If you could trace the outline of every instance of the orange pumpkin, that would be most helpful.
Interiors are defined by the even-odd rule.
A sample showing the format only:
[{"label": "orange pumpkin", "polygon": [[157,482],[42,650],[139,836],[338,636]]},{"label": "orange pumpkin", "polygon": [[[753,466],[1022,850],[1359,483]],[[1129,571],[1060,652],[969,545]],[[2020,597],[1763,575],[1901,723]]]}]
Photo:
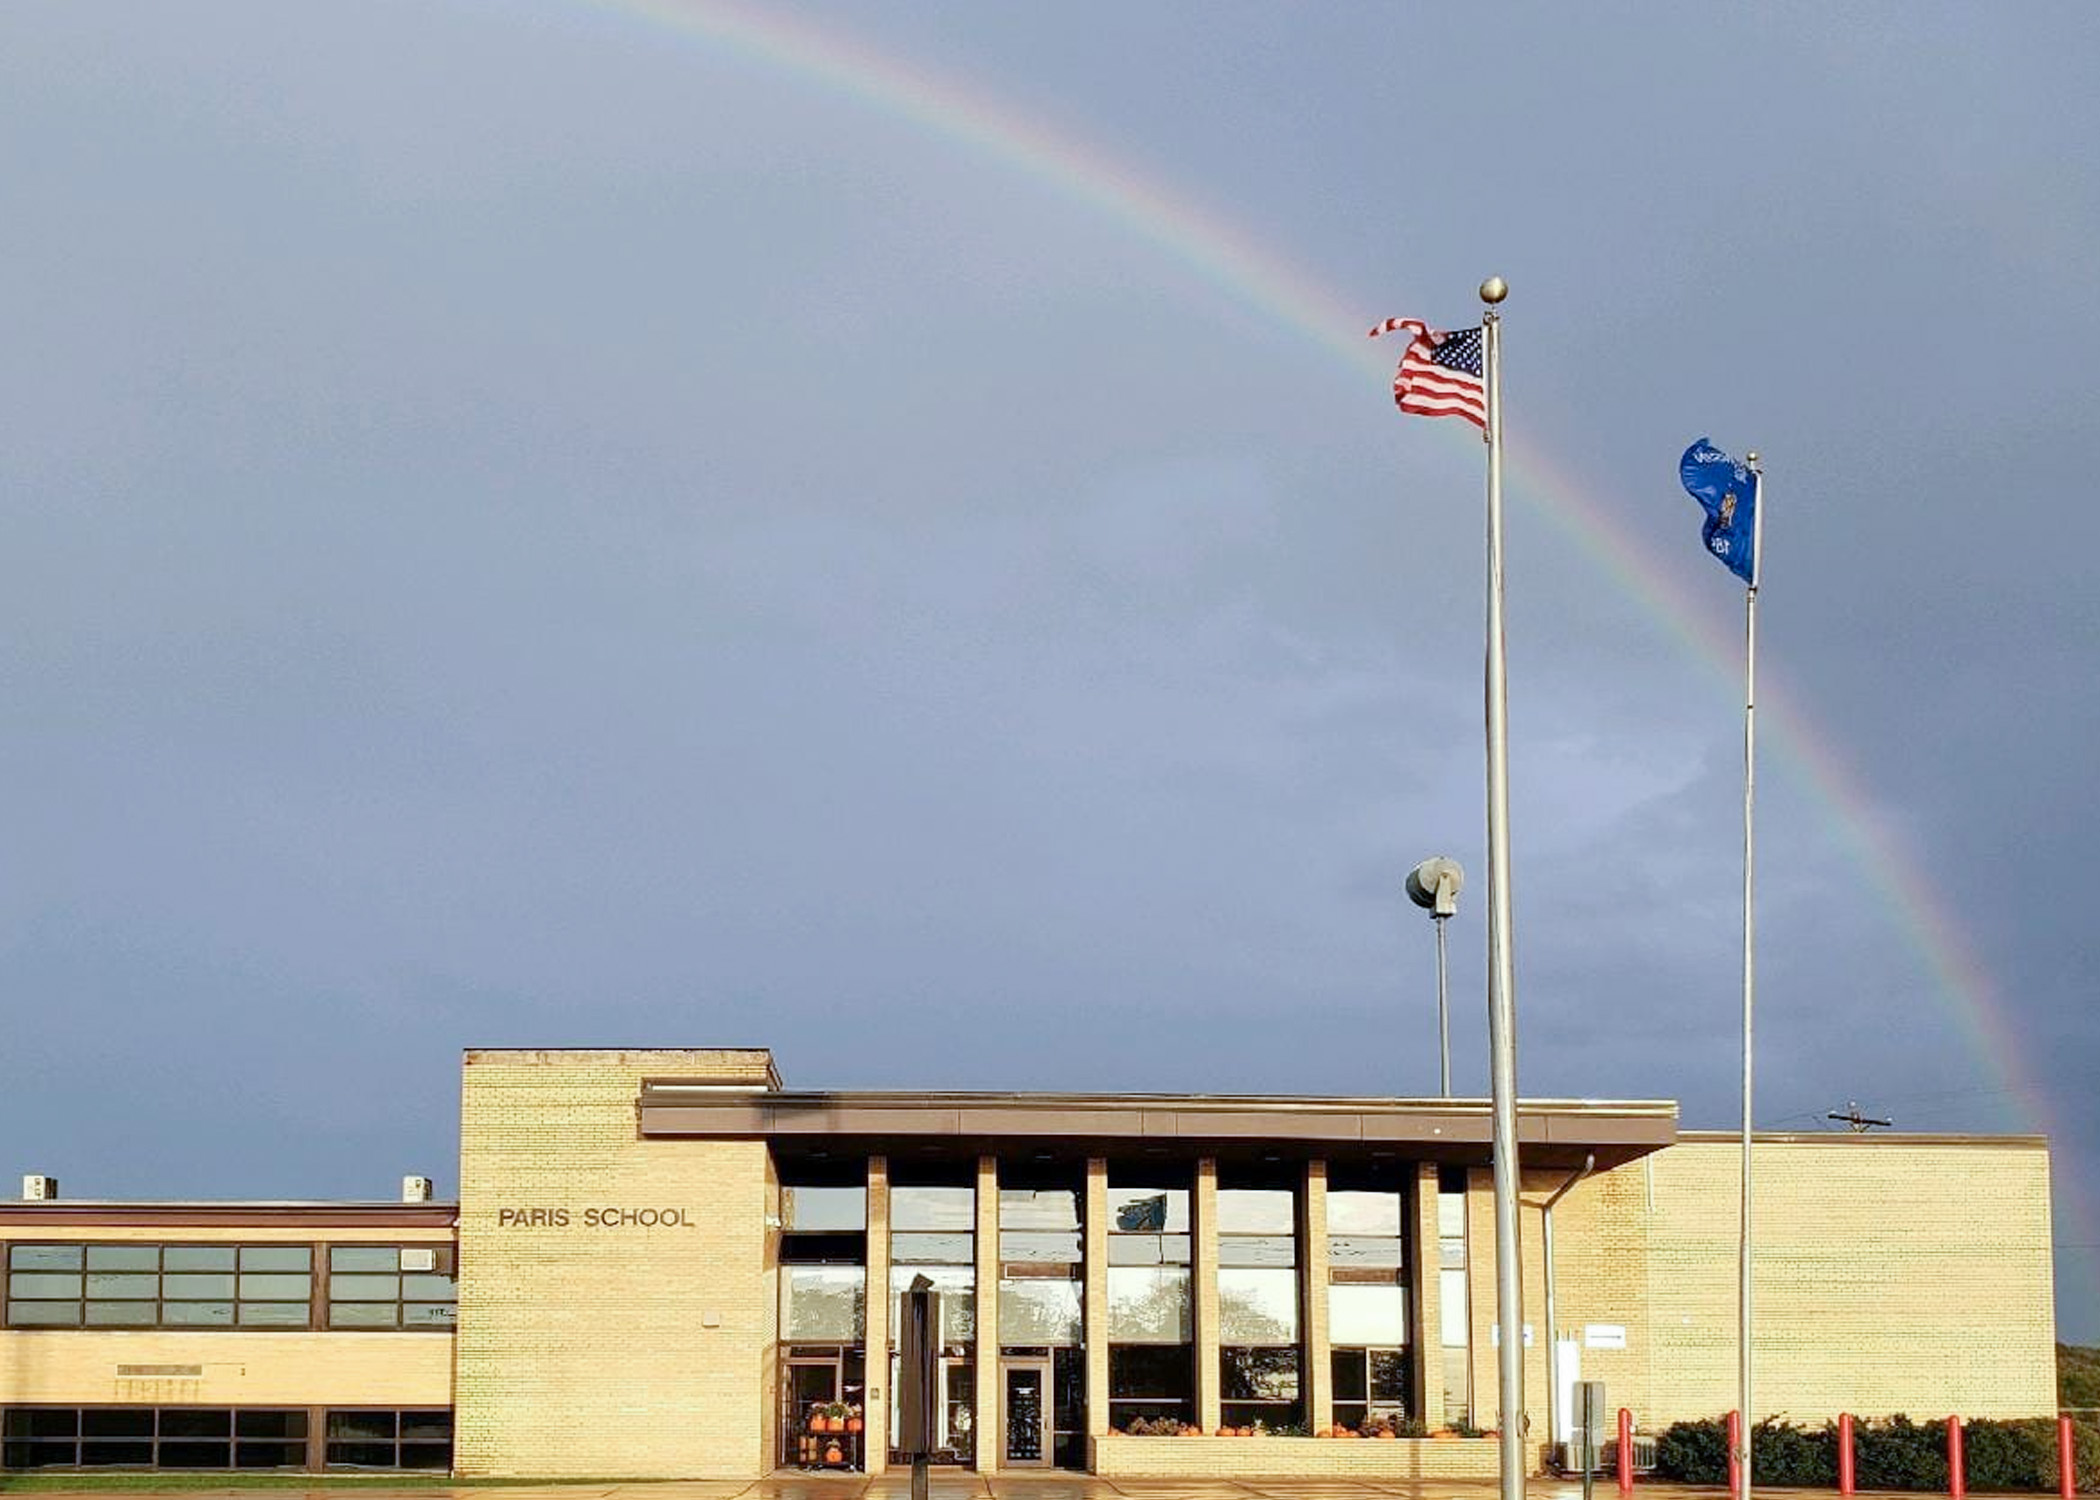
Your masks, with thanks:
[{"label": "orange pumpkin", "polygon": [[1382,1429],[1375,1436],[1381,1440],[1396,1440],[1396,1435],[1389,1429]]},{"label": "orange pumpkin", "polygon": [[843,1460],[842,1448],[834,1441],[827,1445],[825,1456],[825,1462],[829,1464],[840,1464]]}]

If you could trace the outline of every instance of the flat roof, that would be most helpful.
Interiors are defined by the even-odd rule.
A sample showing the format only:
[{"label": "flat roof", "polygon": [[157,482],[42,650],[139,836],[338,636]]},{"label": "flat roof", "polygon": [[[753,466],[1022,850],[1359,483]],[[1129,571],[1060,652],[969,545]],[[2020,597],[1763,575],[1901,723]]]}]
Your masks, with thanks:
[{"label": "flat roof", "polygon": [[[701,1081],[646,1079],[636,1102],[639,1134],[645,1138],[764,1138],[778,1149],[838,1143],[868,1150],[995,1154],[1002,1145],[1106,1156],[1171,1152],[1186,1155],[1405,1156],[1446,1163],[1485,1164],[1492,1136],[1492,1105],[1488,1099],[922,1091],[728,1091]],[[1526,1163],[1575,1166],[1592,1154],[1600,1167],[1619,1165],[1677,1140],[1676,1102],[1530,1099],[1517,1104],[1518,1142]]]},{"label": "flat roof", "polygon": [[47,1200],[0,1200],[0,1227],[70,1224],[123,1224],[136,1226],[237,1228],[243,1226],[316,1228],[375,1227],[451,1229],[458,1219],[457,1203],[404,1203],[396,1201],[346,1201],[216,1200],[208,1201],[51,1199]]}]

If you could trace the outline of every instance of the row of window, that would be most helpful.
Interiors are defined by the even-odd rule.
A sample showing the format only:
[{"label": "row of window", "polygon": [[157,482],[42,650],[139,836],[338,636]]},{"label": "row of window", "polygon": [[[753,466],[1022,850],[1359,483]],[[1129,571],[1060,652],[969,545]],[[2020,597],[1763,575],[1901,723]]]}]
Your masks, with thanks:
[{"label": "row of window", "polygon": [[[0,1414],[0,1469],[105,1468],[216,1470],[305,1469],[314,1461],[313,1429],[308,1410],[181,1407],[10,1407]],[[452,1465],[453,1417],[449,1410],[328,1410],[319,1424],[321,1461],[331,1468],[447,1471]]]},{"label": "row of window", "polygon": [[71,1243],[14,1243],[7,1246],[5,1323],[14,1328],[450,1329],[456,1322],[456,1256],[451,1245],[352,1245]]}]

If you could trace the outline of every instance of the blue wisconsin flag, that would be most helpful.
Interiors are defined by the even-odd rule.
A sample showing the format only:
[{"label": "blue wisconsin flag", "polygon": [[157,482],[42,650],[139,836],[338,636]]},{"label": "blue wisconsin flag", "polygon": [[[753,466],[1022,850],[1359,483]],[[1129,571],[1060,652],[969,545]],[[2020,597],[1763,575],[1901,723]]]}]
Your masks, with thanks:
[{"label": "blue wisconsin flag", "polygon": [[1703,506],[1707,517],[1701,533],[1707,549],[1746,584],[1756,583],[1754,548],[1757,478],[1747,466],[1712,446],[1709,440],[1703,437],[1686,449],[1679,471],[1684,488]]}]

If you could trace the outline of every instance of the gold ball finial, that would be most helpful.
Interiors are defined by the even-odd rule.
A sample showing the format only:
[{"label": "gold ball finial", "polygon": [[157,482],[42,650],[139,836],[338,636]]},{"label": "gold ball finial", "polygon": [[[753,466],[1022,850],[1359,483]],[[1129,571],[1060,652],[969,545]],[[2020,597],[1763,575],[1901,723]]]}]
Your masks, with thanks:
[{"label": "gold ball finial", "polygon": [[1760,457],[1757,451],[1753,450],[1746,451],[1746,464],[1753,467],[1758,464]]},{"label": "gold ball finial", "polygon": [[1479,294],[1482,301],[1490,305],[1500,304],[1508,294],[1508,285],[1501,276],[1491,276],[1480,285]]}]

